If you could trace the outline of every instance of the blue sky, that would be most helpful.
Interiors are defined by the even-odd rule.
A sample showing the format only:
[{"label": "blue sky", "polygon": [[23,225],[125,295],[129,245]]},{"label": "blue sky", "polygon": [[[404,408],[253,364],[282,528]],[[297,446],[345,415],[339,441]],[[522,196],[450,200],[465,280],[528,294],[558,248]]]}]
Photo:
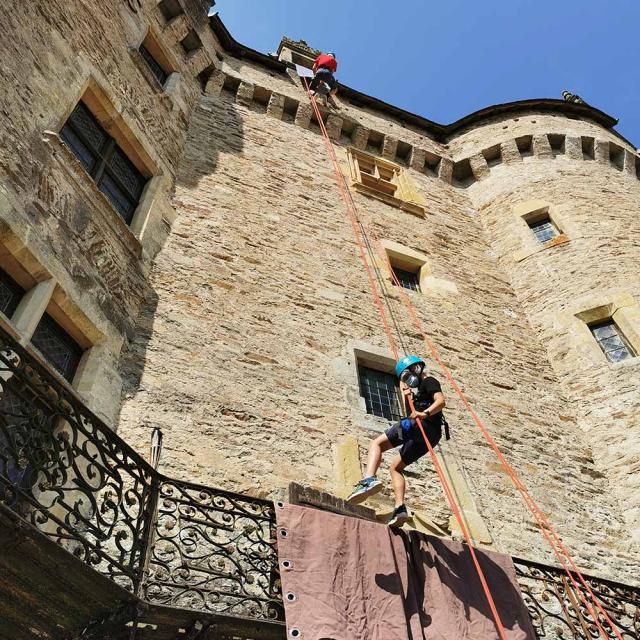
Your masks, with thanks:
[{"label": "blue sky", "polygon": [[338,79],[349,86],[445,125],[487,105],[523,99],[546,97],[560,98],[564,88],[582,96],[585,100],[621,121],[616,129],[636,146],[640,146],[640,0],[397,0],[391,3],[378,0],[218,0],[215,7],[236,41],[265,53],[276,50],[282,34],[294,39],[304,38],[313,47],[335,51],[339,62]]}]

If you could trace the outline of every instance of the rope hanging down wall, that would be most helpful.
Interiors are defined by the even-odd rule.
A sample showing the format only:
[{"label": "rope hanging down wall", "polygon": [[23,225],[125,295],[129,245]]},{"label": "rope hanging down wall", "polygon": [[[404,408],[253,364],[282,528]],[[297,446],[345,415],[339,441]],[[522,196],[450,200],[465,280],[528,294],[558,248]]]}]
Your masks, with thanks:
[{"label": "rope hanging down wall", "polygon": [[[617,640],[624,640],[617,628],[593,592],[545,515],[531,496],[498,447],[481,419],[475,411],[439,354],[437,349],[425,332],[415,309],[399,282],[386,254],[374,232],[369,234],[359,215],[348,184],[342,171],[333,145],[327,131],[321,112],[304,76],[302,79],[321,132],[326,149],[333,166],[334,176],[350,222],[361,260],[367,276],[372,296],[381,319],[388,342],[395,359],[399,360],[399,352],[382,301],[383,297],[401,343],[402,337],[389,298],[385,291],[369,235],[373,236],[373,241],[387,266],[388,271],[413,322],[432,355],[514,484],[534,518],[543,535],[549,544],[597,629],[600,636],[605,640],[611,637],[604,628],[600,617],[594,609],[594,605]],[[425,434],[422,422],[419,418],[417,422],[426,444],[449,505],[464,536],[480,581],[501,638],[505,639],[504,629],[488,585],[477,558],[468,532],[451,490],[433,449]],[[382,293],[382,299],[376,284],[376,278]],[[369,253],[373,270],[365,253]]]}]

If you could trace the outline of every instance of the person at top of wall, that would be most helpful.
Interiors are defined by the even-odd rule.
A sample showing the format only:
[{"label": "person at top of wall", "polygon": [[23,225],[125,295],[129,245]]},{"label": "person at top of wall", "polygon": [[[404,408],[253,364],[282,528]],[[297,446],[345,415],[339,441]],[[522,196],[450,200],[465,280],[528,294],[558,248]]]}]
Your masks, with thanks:
[{"label": "person at top of wall", "polygon": [[[417,356],[411,355],[398,360],[396,370],[406,407],[407,417],[394,424],[381,435],[372,441],[369,448],[366,474],[347,498],[349,504],[358,504],[382,490],[382,482],[376,478],[376,474],[381,462],[382,453],[396,447],[400,447],[399,455],[392,461],[389,468],[395,497],[395,509],[388,524],[393,527],[401,526],[409,520],[411,516],[405,505],[405,482],[403,470],[427,453],[428,449],[417,422],[418,417],[423,425],[425,434],[433,448],[437,445],[442,435],[442,424],[446,425],[442,411],[445,406],[445,400],[439,381],[428,374],[425,362]],[[410,395],[413,399],[413,411],[408,403]]]},{"label": "person at top of wall", "polygon": [[337,90],[337,82],[334,76],[337,70],[337,62],[334,53],[321,53],[315,60],[312,69],[314,76],[310,84],[310,88],[312,95],[326,95],[328,99],[335,97]]}]

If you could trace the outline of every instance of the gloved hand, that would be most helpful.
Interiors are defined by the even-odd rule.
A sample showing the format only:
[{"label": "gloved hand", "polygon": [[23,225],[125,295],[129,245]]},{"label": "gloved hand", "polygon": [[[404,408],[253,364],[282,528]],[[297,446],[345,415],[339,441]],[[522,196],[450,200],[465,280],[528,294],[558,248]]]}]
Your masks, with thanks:
[{"label": "gloved hand", "polygon": [[402,429],[405,433],[409,432],[414,421],[408,418],[404,418],[400,420],[400,425]]}]

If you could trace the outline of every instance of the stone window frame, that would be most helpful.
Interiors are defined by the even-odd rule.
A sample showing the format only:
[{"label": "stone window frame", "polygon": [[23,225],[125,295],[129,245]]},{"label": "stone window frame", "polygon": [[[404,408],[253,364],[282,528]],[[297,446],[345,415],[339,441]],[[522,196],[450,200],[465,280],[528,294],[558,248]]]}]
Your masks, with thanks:
[{"label": "stone window frame", "polygon": [[[418,192],[416,187],[405,168],[388,160],[350,146],[347,151],[352,187],[359,192],[375,198],[420,217],[425,217],[425,202]],[[361,170],[361,166],[367,163],[373,166],[376,175]],[[390,180],[383,177],[391,174]]]},{"label": "stone window frame", "polygon": [[[57,146],[64,153],[67,169],[73,169],[74,175],[82,180],[82,184],[94,195],[97,201],[104,203],[103,211],[109,211],[108,220],[126,244],[138,255],[142,252],[142,243],[152,211],[157,199],[165,188],[165,183],[168,173],[162,170],[151,145],[143,132],[129,124],[129,119],[122,114],[124,110],[113,93],[106,89],[104,84],[99,83],[94,76],[90,75],[54,126],[55,130],[49,130],[42,132],[44,141]],[[130,160],[148,179],[129,225],[122,218],[85,170],[83,165],[73,152],[61,139],[59,133],[80,100],[84,102],[97,120],[109,135],[114,139]]]},{"label": "stone window frame", "polygon": [[367,430],[379,433],[383,432],[389,427],[390,422],[384,418],[373,415],[367,413],[365,399],[360,394],[359,364],[367,367],[395,375],[395,360],[391,351],[363,341],[356,340],[348,343],[345,358],[340,362],[339,371],[346,389],[346,399],[350,408],[353,422],[358,426]]},{"label": "stone window frame", "polygon": [[[144,35],[136,44],[130,48],[130,53],[134,62],[153,89],[163,98],[172,103],[176,97],[181,83],[182,74],[178,70],[180,65],[170,49],[163,45],[162,38],[154,27],[148,26]],[[168,76],[163,85],[150,68],[149,64],[141,52],[143,46],[147,49],[157,63]]]},{"label": "stone window frame", "polygon": [[[518,204],[513,209],[517,232],[520,239],[521,248],[514,253],[514,258],[518,262],[536,253],[569,243],[573,239],[580,237],[579,233],[571,224],[565,214],[566,206],[560,206],[540,200],[533,200]],[[544,243],[539,242],[536,236],[528,224],[546,217],[548,217],[553,226],[558,230],[558,235]]]},{"label": "stone window frame", "polygon": [[[631,294],[616,294],[610,301],[587,307],[573,313],[574,320],[575,342],[581,345],[585,354],[594,364],[605,364],[612,368],[617,368],[636,365],[640,362],[640,306]],[[593,334],[590,326],[612,320],[635,355],[630,358],[616,363],[609,361]]]},{"label": "stone window frame", "polygon": [[388,268],[389,265],[417,273],[420,291],[416,292],[403,288],[403,292],[413,295],[427,295],[432,293],[443,294],[458,294],[458,289],[454,282],[433,276],[429,256],[394,241],[383,239],[380,244],[386,255],[384,260],[377,257],[378,265],[385,276],[385,283],[388,287],[388,291],[392,292],[397,289]]},{"label": "stone window frame", "polygon": [[[96,383],[106,337],[66,293],[56,279],[43,265],[17,235],[4,225],[0,232],[0,267],[24,289],[24,294],[10,318],[0,311],[0,323],[24,347],[41,362],[58,381],[82,396],[92,390]],[[46,312],[84,350],[71,382],[63,377],[48,361],[30,341],[41,319]]]}]

